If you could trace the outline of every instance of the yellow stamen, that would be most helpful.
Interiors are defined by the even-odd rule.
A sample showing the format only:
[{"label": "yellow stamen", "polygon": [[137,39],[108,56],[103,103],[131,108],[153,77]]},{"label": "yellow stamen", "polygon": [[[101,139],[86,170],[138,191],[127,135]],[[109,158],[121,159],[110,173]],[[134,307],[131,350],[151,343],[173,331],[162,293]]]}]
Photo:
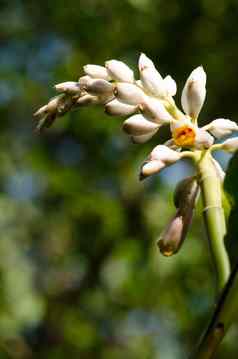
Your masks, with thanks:
[{"label": "yellow stamen", "polygon": [[174,142],[177,146],[190,146],[194,145],[195,139],[196,134],[194,128],[189,126],[190,125],[185,125],[175,129],[173,132],[173,136]]}]

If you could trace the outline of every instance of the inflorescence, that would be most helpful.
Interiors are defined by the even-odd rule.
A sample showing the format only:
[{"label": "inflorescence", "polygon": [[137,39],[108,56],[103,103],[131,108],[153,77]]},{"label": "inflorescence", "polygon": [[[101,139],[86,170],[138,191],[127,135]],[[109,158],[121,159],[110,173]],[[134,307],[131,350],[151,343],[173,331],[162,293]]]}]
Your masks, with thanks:
[{"label": "inflorescence", "polygon": [[[170,75],[163,78],[152,62],[145,54],[140,54],[138,64],[140,79],[136,81],[133,71],[123,62],[116,60],[105,61],[105,66],[87,64],[84,68],[84,76],[80,77],[78,82],[65,82],[54,86],[59,95],[50,100],[47,104],[39,109],[35,114],[38,120],[38,130],[50,127],[56,118],[60,117],[74,109],[92,105],[102,105],[108,115],[129,117],[123,122],[122,128],[130,137],[133,143],[141,144],[147,141],[156,134],[160,127],[167,125],[170,127],[171,137],[166,143],[157,145],[152,151],[141,167],[139,179],[143,179],[184,158],[189,157],[197,161],[203,153],[221,149],[232,153],[238,149],[238,137],[227,139],[223,142],[215,143],[216,140],[220,140],[238,130],[238,125],[231,120],[219,118],[202,127],[198,126],[197,119],[205,100],[206,94],[206,73],[201,65],[192,71],[186,82],[182,92],[181,101],[183,112],[178,109],[173,98],[177,90],[177,85]],[[176,215],[172,219],[161,236],[159,246],[164,255],[170,255],[177,252],[183,241],[192,218],[192,214],[199,191],[199,186],[196,175],[181,182],[177,191],[175,202],[177,209]],[[222,182],[224,174],[217,160],[211,157],[218,176]]]}]

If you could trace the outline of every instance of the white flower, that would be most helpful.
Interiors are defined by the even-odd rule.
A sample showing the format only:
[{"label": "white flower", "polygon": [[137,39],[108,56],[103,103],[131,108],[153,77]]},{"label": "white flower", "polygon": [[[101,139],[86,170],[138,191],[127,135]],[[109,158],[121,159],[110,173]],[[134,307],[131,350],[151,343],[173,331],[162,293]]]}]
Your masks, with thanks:
[{"label": "white flower", "polygon": [[199,114],[205,100],[206,94],[206,74],[204,71],[202,65],[194,70],[192,72],[188,78],[183,89],[181,98],[182,106],[186,114],[193,118],[197,118]]},{"label": "white flower", "polygon": [[140,79],[145,91],[152,95],[157,97],[162,98],[166,97],[167,93],[166,92],[166,83],[164,83],[163,79],[159,72],[156,69],[153,63],[146,55],[142,54],[141,54],[138,65],[139,67],[140,75]]},{"label": "white flower", "polygon": [[108,102],[105,106],[105,112],[110,115],[115,116],[127,116],[132,114],[138,111],[138,106],[134,105],[129,105],[121,102],[116,99],[111,100],[113,101]]},{"label": "white flower", "polygon": [[148,96],[145,100],[140,106],[140,108],[142,112],[145,116],[147,116],[153,121],[159,124],[166,124],[170,123],[173,119],[172,117],[165,108],[163,104],[158,100],[154,98]]},{"label": "white flower", "polygon": [[181,159],[182,154],[171,149],[164,145],[157,145],[153,150],[150,155],[148,159],[142,166],[140,174],[140,179],[143,179],[153,174],[158,173],[161,169],[174,163],[180,159]]},{"label": "white flower", "polygon": [[228,119],[219,118],[214,120],[206,126],[205,127],[212,135],[218,139],[219,139],[225,136],[231,135],[233,131],[238,131],[238,126],[235,122]]},{"label": "white flower", "polygon": [[139,136],[148,134],[159,128],[159,125],[147,120],[144,116],[140,114],[136,114],[127,119],[123,124],[123,130],[130,135],[135,136]]},{"label": "white flower", "polygon": [[106,68],[102,66],[98,65],[88,64],[83,67],[85,73],[89,76],[93,78],[103,79],[106,80],[110,80],[110,77]]},{"label": "white flower", "polygon": [[84,89],[89,93],[93,95],[100,95],[113,94],[113,89],[114,89],[113,85],[109,82],[105,80],[101,79],[94,79],[89,82],[89,83],[85,85]]},{"label": "white flower", "polygon": [[80,84],[78,82],[68,81],[69,82],[65,82],[55,85],[55,88],[57,92],[62,92],[74,95],[79,94],[80,94],[81,89],[80,88]]},{"label": "white flower", "polygon": [[151,139],[158,130],[158,128],[154,129],[156,130],[151,131],[151,132],[144,135],[136,136],[131,136],[131,139],[134,144],[142,144],[146,142]]},{"label": "white flower", "polygon": [[222,149],[228,152],[232,153],[237,151],[238,149],[238,137],[234,137],[236,138],[227,139],[227,140],[223,142],[222,147]]},{"label": "white flower", "polygon": [[144,93],[137,85],[128,83],[119,82],[116,87],[114,91],[115,95],[119,101],[132,105],[137,105],[143,103],[146,95]]},{"label": "white flower", "polygon": [[115,60],[109,60],[111,61],[106,61],[105,66],[108,72],[112,79],[116,81],[123,82],[133,83],[134,81],[134,76],[133,72],[126,64],[121,61]]},{"label": "white flower", "polygon": [[140,72],[146,69],[147,68],[155,68],[153,61],[147,57],[144,53],[141,53],[140,58],[139,56],[138,67]]}]

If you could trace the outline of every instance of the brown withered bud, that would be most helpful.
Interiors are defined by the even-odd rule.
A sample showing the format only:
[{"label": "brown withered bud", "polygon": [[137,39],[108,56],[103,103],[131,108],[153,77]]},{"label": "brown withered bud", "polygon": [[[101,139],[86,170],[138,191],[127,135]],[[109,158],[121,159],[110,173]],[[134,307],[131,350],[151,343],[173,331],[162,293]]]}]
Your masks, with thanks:
[{"label": "brown withered bud", "polygon": [[191,206],[191,203],[195,202],[199,191],[199,187],[195,176],[191,176],[184,179],[178,183],[175,189],[174,194],[174,199],[173,197],[175,207],[178,208],[182,209],[188,206]]},{"label": "brown withered bud", "polygon": [[165,229],[162,233],[157,243],[161,253],[165,256],[170,256],[177,253],[181,247],[185,239],[192,221],[193,213],[196,202],[199,192],[199,186],[195,177],[189,177],[179,183],[176,189],[174,199],[175,206],[177,207],[177,211],[168,224]]}]

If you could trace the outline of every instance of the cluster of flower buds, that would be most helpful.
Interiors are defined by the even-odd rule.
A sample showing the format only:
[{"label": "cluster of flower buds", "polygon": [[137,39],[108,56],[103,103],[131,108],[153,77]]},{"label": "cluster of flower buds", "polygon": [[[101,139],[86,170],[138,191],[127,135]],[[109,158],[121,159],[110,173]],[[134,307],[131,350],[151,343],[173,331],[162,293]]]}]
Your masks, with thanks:
[{"label": "cluster of flower buds", "polygon": [[[170,165],[185,157],[192,158],[207,151],[222,150],[234,153],[238,148],[238,137],[225,140],[221,143],[215,143],[216,140],[231,135],[238,130],[238,125],[233,121],[222,118],[216,119],[203,127],[199,127],[197,119],[204,103],[206,96],[206,74],[202,66],[195,68],[188,78],[182,91],[181,102],[183,111],[179,110],[173,98],[177,90],[177,84],[170,75],[163,77],[156,68],[154,64],[145,54],[141,54],[138,61],[139,79],[135,79],[134,72],[123,62],[116,60],[105,61],[105,66],[89,64],[84,67],[84,75],[76,82],[65,82],[54,86],[59,95],[49,101],[47,105],[40,108],[35,114],[39,121],[38,130],[51,126],[55,119],[76,108],[93,105],[100,105],[104,107],[106,114],[113,116],[120,116],[127,117],[122,126],[125,133],[129,135],[133,143],[144,143],[157,133],[161,126],[168,125],[172,136],[166,143],[156,146],[141,167],[140,180],[159,172],[165,167]],[[158,245],[165,256],[176,252],[183,241],[191,221],[193,209],[198,191],[198,185],[195,179],[183,182],[184,191],[176,213],[162,235]],[[218,177],[223,181],[224,173],[219,164],[211,157]]]}]

